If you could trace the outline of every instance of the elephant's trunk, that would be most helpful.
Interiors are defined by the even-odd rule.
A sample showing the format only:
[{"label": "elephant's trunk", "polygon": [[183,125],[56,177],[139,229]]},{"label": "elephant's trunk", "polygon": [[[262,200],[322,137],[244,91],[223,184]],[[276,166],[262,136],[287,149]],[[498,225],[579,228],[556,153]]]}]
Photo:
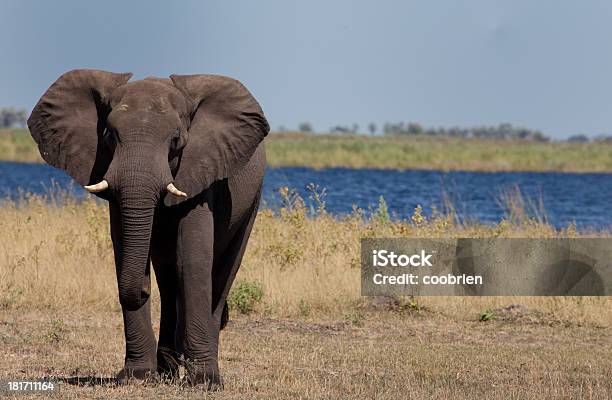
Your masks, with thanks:
[{"label": "elephant's trunk", "polygon": [[149,267],[149,249],[155,207],[157,200],[154,192],[147,194],[141,187],[140,190],[124,189],[120,195],[121,229],[121,250],[118,273],[118,283],[120,303],[128,310],[137,310],[145,304],[150,294],[150,283],[146,272]]},{"label": "elephant's trunk", "polygon": [[153,147],[146,144],[134,143],[125,143],[115,151],[115,155],[105,177],[114,193],[120,209],[120,226],[119,251],[116,255],[118,284],[120,303],[128,310],[137,310],[145,304],[150,294],[150,283],[147,271],[149,267],[149,251],[155,208],[167,185],[173,180],[167,161],[167,157],[158,152]]},{"label": "elephant's trunk", "polygon": [[136,310],[143,306],[149,298],[150,284],[147,271],[149,267],[149,251],[155,208],[165,185],[171,177],[168,170],[164,169],[161,163],[156,163],[154,153],[146,147],[124,146],[116,155],[107,174],[110,186],[114,190],[119,204],[121,221],[120,254],[116,254],[118,267],[117,274],[120,301],[123,307],[129,310]]}]

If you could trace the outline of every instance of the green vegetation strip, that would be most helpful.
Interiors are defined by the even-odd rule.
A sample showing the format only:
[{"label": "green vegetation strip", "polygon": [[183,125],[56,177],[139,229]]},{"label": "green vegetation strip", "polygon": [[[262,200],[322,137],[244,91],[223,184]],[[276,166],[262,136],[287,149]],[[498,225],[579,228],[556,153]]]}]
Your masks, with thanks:
[{"label": "green vegetation strip", "polygon": [[[351,135],[336,135],[285,133],[272,133],[266,141],[268,163],[272,166],[301,166],[318,168],[335,167],[360,168],[443,170],[486,171],[547,171],[570,172],[612,172],[612,144],[603,142],[579,143],[508,140],[413,137],[371,137]],[[27,162],[42,162],[36,146],[26,130],[0,130],[0,160]]]}]

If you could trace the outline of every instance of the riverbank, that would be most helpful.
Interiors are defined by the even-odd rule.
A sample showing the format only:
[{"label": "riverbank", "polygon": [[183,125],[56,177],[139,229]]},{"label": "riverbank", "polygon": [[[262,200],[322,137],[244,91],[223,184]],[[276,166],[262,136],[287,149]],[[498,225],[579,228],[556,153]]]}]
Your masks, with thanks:
[{"label": "riverbank", "polygon": [[[601,172],[612,172],[612,143],[581,143],[485,140],[471,139],[417,137],[384,137],[290,133],[271,133],[266,141],[268,164],[275,167],[286,166],[300,166],[318,168],[334,167],[396,169],[415,169],[453,171],[484,171],[488,172],[509,171]],[[26,130],[0,130],[0,160],[26,162],[42,162],[35,144]]]}]

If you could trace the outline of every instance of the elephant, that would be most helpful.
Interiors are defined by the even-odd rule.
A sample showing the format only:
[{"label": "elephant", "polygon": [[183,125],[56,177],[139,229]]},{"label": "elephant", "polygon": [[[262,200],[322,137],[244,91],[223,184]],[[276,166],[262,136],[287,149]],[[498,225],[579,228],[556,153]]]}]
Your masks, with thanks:
[{"label": "elephant", "polygon": [[[241,263],[259,206],[266,161],[264,139],[269,131],[269,125],[258,102],[238,80],[218,75],[172,75],[168,78],[151,77],[130,82],[132,74],[83,69],[63,73],[46,91],[35,106],[28,120],[28,126],[43,159],[52,166],[62,169],[87,190],[108,202],[112,243],[125,338],[125,363],[116,378],[119,384],[162,378],[178,378],[180,364],[185,366],[184,383],[214,389],[223,388],[218,363],[219,334],[228,319],[226,298]],[[151,321],[150,300],[150,273],[151,263],[155,272],[161,303],[159,339],[156,343]]]}]

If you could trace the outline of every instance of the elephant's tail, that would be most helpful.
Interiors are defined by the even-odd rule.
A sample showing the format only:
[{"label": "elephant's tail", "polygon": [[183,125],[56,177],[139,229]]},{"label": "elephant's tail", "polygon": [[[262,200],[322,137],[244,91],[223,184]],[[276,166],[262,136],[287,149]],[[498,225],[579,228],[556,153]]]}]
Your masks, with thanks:
[{"label": "elephant's tail", "polygon": [[222,313],[220,325],[220,330],[223,330],[226,326],[228,322],[229,318],[229,312],[227,300],[224,305],[224,307]]}]

